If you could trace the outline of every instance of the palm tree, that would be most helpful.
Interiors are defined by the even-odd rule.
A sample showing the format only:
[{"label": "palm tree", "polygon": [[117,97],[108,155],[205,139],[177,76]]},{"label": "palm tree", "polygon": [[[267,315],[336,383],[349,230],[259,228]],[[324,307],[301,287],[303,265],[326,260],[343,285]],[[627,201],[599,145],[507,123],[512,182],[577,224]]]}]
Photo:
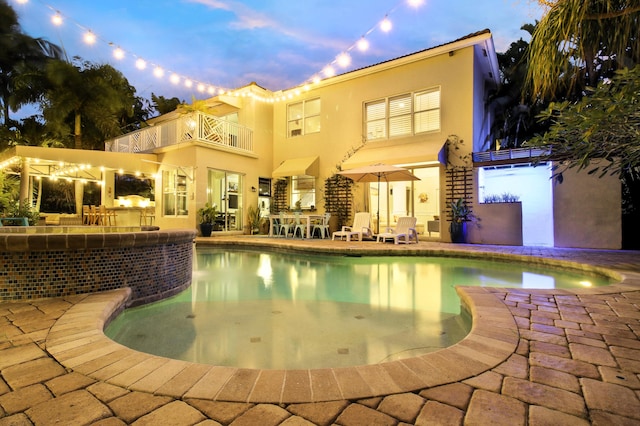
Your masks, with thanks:
[{"label": "palm tree", "polygon": [[51,58],[62,58],[62,50],[56,45],[42,39],[34,38],[22,33],[16,12],[4,1],[0,1],[0,101],[2,108],[3,126],[9,127],[11,123],[10,116],[10,110],[16,110],[29,103],[37,102],[41,96],[44,89],[43,85],[42,72],[47,61]]},{"label": "palm tree", "polygon": [[[120,134],[124,118],[133,117],[133,108],[136,103],[135,90],[121,73],[108,64],[97,65],[74,58],[76,62],[51,61],[45,70],[50,84],[43,103],[43,114],[49,130],[67,142],[73,137],[73,146],[77,149],[103,149],[103,141]],[[85,133],[89,136],[89,141],[82,138]]]},{"label": "palm tree", "polygon": [[579,98],[585,85],[595,87],[602,76],[610,76],[616,69],[626,67],[631,68],[640,61],[640,3],[636,0],[538,0],[541,4],[549,7],[537,26],[530,45],[529,56],[528,84],[534,97],[539,98],[555,97],[558,91],[564,88],[570,90]]}]

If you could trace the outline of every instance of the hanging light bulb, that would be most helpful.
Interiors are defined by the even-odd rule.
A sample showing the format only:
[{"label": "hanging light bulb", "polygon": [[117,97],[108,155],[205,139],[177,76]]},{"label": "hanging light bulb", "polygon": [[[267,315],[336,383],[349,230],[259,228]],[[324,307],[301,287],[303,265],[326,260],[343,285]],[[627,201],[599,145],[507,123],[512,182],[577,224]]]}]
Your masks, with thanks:
[{"label": "hanging light bulb", "polygon": [[156,77],[160,78],[164,75],[164,71],[161,67],[157,66],[154,70],[153,72]]},{"label": "hanging light bulb", "polygon": [[386,17],[381,21],[380,25],[380,29],[384,32],[389,32],[392,28],[392,24],[388,17]]},{"label": "hanging light bulb", "polygon": [[335,70],[331,65],[327,65],[323,70],[324,75],[327,77],[333,77],[335,74]]},{"label": "hanging light bulb", "polygon": [[337,57],[337,61],[338,65],[344,68],[348,67],[351,63],[351,58],[348,53],[344,52]]},{"label": "hanging light bulb", "polygon": [[318,75],[314,75],[312,79],[312,81],[315,85],[316,84],[320,83],[321,79],[322,78]]},{"label": "hanging light bulb", "polygon": [[420,6],[424,3],[424,0],[408,0],[408,4],[411,6],[416,8]]},{"label": "hanging light bulb", "polygon": [[52,16],[51,21],[54,25],[58,26],[62,25],[63,21],[62,17],[60,13],[61,12],[57,12]]},{"label": "hanging light bulb", "polygon": [[205,90],[205,85],[201,83],[200,82],[197,86],[198,93],[199,92],[204,92]]},{"label": "hanging light bulb", "polygon": [[24,4],[28,3],[28,0],[15,0],[18,1],[16,2],[20,4]]},{"label": "hanging light bulb", "polygon": [[180,78],[178,74],[174,73],[170,76],[170,79],[171,83],[176,84],[178,84],[180,82]]},{"label": "hanging light bulb", "polygon": [[91,31],[87,31],[85,34],[83,40],[84,38],[85,43],[92,45],[96,42],[96,36]]},{"label": "hanging light bulb", "polygon": [[113,54],[114,57],[119,60],[123,59],[125,55],[124,51],[119,47],[118,47],[114,49]]},{"label": "hanging light bulb", "polygon": [[369,46],[369,44],[368,40],[363,37],[362,37],[358,40],[357,44],[357,48],[361,51],[364,52],[368,50]]},{"label": "hanging light bulb", "polygon": [[188,79],[185,79],[184,83],[185,87],[190,88],[194,85],[193,84],[192,80],[191,80],[187,78]]},{"label": "hanging light bulb", "polygon": [[145,69],[147,64],[146,61],[140,58],[136,60],[136,68],[141,69],[139,70],[143,70]]}]

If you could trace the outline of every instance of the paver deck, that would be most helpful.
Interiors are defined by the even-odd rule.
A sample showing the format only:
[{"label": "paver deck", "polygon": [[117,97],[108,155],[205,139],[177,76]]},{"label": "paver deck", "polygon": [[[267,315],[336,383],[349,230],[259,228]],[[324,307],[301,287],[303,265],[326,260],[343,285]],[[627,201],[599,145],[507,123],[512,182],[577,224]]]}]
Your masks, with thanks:
[{"label": "paver deck", "polygon": [[125,289],[106,293],[19,302],[0,302],[0,424],[33,424],[308,425],[494,424],[498,425],[589,424],[640,424],[640,252],[442,244],[431,242],[400,246],[370,242],[310,241],[255,237],[197,239],[198,244],[266,245],[326,253],[335,252],[382,254],[450,255],[521,260],[606,273],[616,278],[617,283],[607,287],[573,290],[542,290],[467,288],[460,295],[473,314],[474,326],[469,336],[455,346],[419,357],[369,366],[313,370],[256,370],[194,364],[136,352],[107,339],[101,331],[105,323],[120,310],[129,293]]}]

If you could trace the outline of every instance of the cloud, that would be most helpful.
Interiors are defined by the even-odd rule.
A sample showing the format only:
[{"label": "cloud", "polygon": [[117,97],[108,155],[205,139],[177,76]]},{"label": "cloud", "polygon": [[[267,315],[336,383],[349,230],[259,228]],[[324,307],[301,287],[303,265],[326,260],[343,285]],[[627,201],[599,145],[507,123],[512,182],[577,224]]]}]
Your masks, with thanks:
[{"label": "cloud", "polygon": [[212,8],[231,12],[237,19],[229,24],[229,28],[235,30],[246,30],[269,29],[294,41],[309,46],[334,49],[340,49],[344,48],[345,42],[334,38],[324,38],[304,30],[298,28],[288,27],[282,24],[268,15],[255,9],[251,8],[240,2],[234,1],[208,0],[185,0],[191,3],[200,4]]}]

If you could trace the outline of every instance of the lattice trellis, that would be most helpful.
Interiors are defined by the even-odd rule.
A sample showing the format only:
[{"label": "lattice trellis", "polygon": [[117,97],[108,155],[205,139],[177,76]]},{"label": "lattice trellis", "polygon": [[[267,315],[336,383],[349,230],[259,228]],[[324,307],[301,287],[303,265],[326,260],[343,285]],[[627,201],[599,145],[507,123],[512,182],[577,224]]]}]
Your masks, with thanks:
[{"label": "lattice trellis", "polygon": [[470,167],[453,167],[446,170],[446,203],[447,207],[446,212],[448,219],[451,219],[451,211],[450,204],[461,198],[465,200],[470,208],[472,207],[473,197],[473,169]]}]

